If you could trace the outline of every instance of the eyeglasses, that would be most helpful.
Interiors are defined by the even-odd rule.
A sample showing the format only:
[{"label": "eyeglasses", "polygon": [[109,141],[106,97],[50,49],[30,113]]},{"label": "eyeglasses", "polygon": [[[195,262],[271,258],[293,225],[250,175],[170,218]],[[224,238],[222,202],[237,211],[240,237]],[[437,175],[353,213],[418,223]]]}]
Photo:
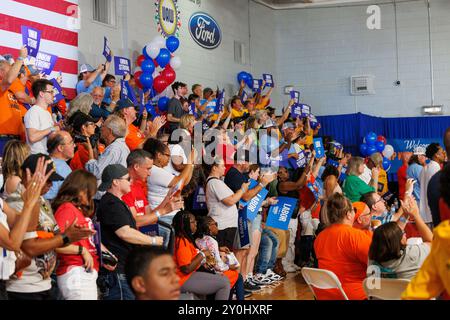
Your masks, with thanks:
[{"label": "eyeglasses", "polygon": [[52,90],[44,90],[46,91],[41,91],[47,93],[54,95],[54,91]]},{"label": "eyeglasses", "polygon": [[384,203],[386,202],[381,196],[380,199],[379,199],[373,204],[376,204],[381,201]]}]

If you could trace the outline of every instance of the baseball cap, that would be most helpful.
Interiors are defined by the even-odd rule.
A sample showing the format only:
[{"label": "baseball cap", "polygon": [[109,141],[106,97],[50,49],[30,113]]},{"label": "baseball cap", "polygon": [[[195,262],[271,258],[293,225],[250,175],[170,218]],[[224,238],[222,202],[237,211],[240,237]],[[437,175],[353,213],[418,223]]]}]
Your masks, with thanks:
[{"label": "baseball cap", "polygon": [[[53,161],[48,155],[42,154],[32,154],[26,159],[25,160],[22,165],[21,168],[23,170],[29,169],[33,175],[34,171],[35,172],[38,161],[41,157],[44,157],[46,161],[50,160],[51,161],[47,166],[46,174],[47,173],[49,173],[54,167],[55,169],[55,165]],[[65,179],[54,171],[49,178],[48,180],[52,182],[55,181],[62,181]]]},{"label": "baseball cap", "polygon": [[81,132],[81,127],[87,123],[96,123],[95,119],[90,116],[82,112],[77,112],[76,114],[75,112],[73,119],[71,120],[72,122],[72,126],[75,132]]},{"label": "baseball cap", "polygon": [[424,147],[419,147],[421,146],[417,147],[414,150],[414,155],[425,155],[426,151]]},{"label": "baseball cap", "polygon": [[134,108],[135,106],[133,102],[130,99],[126,98],[127,99],[122,99],[117,102],[117,107],[116,105],[115,111],[118,111],[127,108],[132,107]]},{"label": "baseball cap", "polygon": [[105,191],[109,188],[111,187],[113,180],[122,178],[123,177],[128,174],[128,169],[123,166],[119,164],[111,164],[113,165],[108,165],[104,170],[102,174],[102,181],[98,189],[100,191]]},{"label": "baseball cap", "polygon": [[267,120],[262,126],[262,127],[260,128],[265,129],[272,127],[276,127],[276,125],[274,121],[272,120]]},{"label": "baseball cap", "polygon": [[80,68],[80,73],[88,72],[92,72],[96,70],[90,65],[88,64],[82,64]]},{"label": "baseball cap", "polygon": [[352,205],[355,211],[355,221],[357,220],[366,209],[366,208],[369,209],[367,205],[363,202],[353,202]]}]

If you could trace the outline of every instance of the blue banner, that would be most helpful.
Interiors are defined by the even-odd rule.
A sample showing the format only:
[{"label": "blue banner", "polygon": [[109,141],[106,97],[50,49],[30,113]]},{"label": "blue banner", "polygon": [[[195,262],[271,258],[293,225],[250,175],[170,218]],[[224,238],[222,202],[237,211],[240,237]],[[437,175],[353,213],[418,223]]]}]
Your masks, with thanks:
[{"label": "blue banner", "polygon": [[129,82],[127,81],[121,80],[121,91],[120,95],[121,99],[128,99],[132,101],[135,105],[138,105],[138,102],[134,93],[134,91],[129,84]]},{"label": "blue banner", "polygon": [[438,137],[436,138],[422,138],[400,139],[389,139],[387,140],[387,144],[392,145],[396,153],[397,152],[414,152],[415,147],[422,147],[426,149],[431,143],[438,143],[444,148],[443,144],[442,143],[442,137]]},{"label": "blue banner", "polygon": [[300,92],[298,91],[294,91],[294,90],[290,92],[291,99],[293,99],[295,103],[295,104],[299,104],[300,102]]},{"label": "blue banner", "polygon": [[297,118],[301,118],[302,116],[302,109],[301,104],[296,103],[291,106],[291,118],[295,119]]},{"label": "blue banner", "polygon": [[248,100],[248,95],[245,91],[245,89],[242,93],[241,98],[241,102],[244,103]]},{"label": "blue banner", "polygon": [[111,51],[108,39],[105,36],[104,38],[104,46],[103,55],[109,63],[110,62],[112,61]]},{"label": "blue banner", "polygon": [[193,209],[196,210],[203,210],[207,209],[206,201],[206,197],[204,188],[199,186],[196,190],[194,194],[193,203]]},{"label": "blue banner", "polygon": [[242,248],[250,244],[248,228],[247,216],[246,212],[246,208],[243,208],[239,210],[238,219],[238,228],[240,243],[240,247]]},{"label": "blue banner", "polygon": [[144,226],[139,228],[139,231],[142,233],[152,237],[154,236],[158,236],[159,234],[158,229],[159,231],[158,224],[152,224],[150,225]]},{"label": "blue banner", "polygon": [[269,210],[266,225],[267,226],[283,230],[287,230],[289,223],[297,204],[298,200],[293,198],[285,197],[277,197],[278,202],[276,205],[272,205]]},{"label": "blue banner", "polygon": [[[264,187],[257,195],[250,200],[246,202],[247,201],[240,200],[239,205],[246,208],[247,219],[252,222],[256,217],[264,201],[268,194],[268,190]],[[251,179],[250,182],[249,190],[254,189],[259,183],[255,180]]]},{"label": "blue banner", "polygon": [[306,156],[303,150],[301,150],[298,154],[298,159],[293,158],[289,158],[289,163],[293,169],[296,169],[301,168],[306,166],[307,160]]},{"label": "blue banner", "polygon": [[314,148],[315,152],[316,150],[316,155],[315,157],[319,159],[325,156],[325,150],[323,145],[323,141],[322,138],[314,138],[313,140]]},{"label": "blue banner", "polygon": [[311,108],[310,106],[305,104],[301,104],[301,114],[303,118],[309,117],[311,114]]},{"label": "blue banner", "polygon": [[41,31],[30,27],[24,26],[22,26],[21,29],[23,45],[27,47],[29,56],[36,57],[39,51],[41,38]]},{"label": "blue banner", "polygon": [[127,74],[131,74],[131,69],[130,60],[126,58],[122,57],[114,57],[115,73],[116,75],[123,76]]},{"label": "blue banner", "polygon": [[58,58],[56,55],[54,55],[42,52],[38,52],[37,57],[36,55],[35,65],[37,69],[41,71],[47,75],[50,75],[54,68],[56,62]]}]

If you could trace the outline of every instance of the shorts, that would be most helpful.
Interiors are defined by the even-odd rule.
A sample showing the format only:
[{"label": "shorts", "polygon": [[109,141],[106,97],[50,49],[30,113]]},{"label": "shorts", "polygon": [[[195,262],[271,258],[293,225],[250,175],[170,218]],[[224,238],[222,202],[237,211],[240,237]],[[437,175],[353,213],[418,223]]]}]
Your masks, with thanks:
[{"label": "shorts", "polygon": [[262,217],[260,213],[259,212],[253,221],[248,221],[249,226],[249,230],[250,236],[250,238],[254,231],[258,231],[262,232]]},{"label": "shorts", "polygon": [[237,228],[235,227],[231,227],[233,228],[227,228],[219,231],[217,235],[217,240],[219,244],[219,248],[223,246],[227,247],[231,250],[233,250],[235,245],[235,239],[237,234],[238,236]]}]

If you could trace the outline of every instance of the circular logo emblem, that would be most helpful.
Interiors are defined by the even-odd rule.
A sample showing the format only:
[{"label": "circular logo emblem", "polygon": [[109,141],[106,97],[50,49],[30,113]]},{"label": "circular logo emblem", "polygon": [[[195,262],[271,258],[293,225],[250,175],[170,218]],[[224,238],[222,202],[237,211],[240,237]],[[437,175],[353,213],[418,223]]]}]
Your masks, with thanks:
[{"label": "circular logo emblem", "polygon": [[192,37],[195,42],[202,47],[206,49],[215,49],[220,45],[222,37],[221,31],[219,26],[215,19],[206,13],[199,12],[192,15],[189,22],[189,30]]},{"label": "circular logo emblem", "polygon": [[177,0],[160,0],[155,2],[156,8],[156,12],[155,19],[158,26],[158,30],[164,37],[168,37],[174,35],[178,36],[178,32],[181,25],[180,12],[178,8]]}]

